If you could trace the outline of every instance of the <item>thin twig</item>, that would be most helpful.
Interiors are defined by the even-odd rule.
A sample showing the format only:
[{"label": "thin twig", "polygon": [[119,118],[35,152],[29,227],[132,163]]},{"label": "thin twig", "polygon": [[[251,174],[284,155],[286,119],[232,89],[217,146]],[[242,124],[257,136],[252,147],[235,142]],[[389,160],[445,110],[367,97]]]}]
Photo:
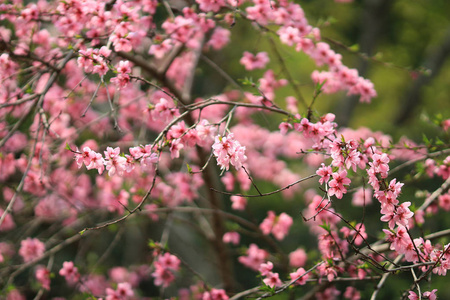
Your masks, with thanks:
[{"label": "thin twig", "polygon": [[221,191],[211,188],[212,191],[222,194],[227,195],[235,195],[237,196],[250,198],[257,197],[262,197],[272,195],[278,193],[279,193],[284,190],[288,189],[293,186],[297,184],[307,180],[319,176],[316,174],[314,174],[298,180],[284,187],[271,192],[265,193],[263,193],[259,195],[255,195],[239,194]]}]

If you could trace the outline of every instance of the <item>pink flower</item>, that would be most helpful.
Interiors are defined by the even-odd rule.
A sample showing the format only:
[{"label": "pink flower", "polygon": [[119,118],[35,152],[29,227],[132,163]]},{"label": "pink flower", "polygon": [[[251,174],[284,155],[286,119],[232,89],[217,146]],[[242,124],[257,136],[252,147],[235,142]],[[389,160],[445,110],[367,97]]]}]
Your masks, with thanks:
[{"label": "pink flower", "polygon": [[214,50],[219,50],[226,46],[229,43],[230,39],[231,32],[227,29],[220,27],[216,27],[210,39],[207,43],[207,46],[211,46]]},{"label": "pink flower", "polygon": [[303,269],[305,268],[300,268],[296,271],[290,274],[291,281],[292,280],[296,280],[295,284],[296,283],[298,285],[302,285],[306,284],[308,277],[309,279],[309,274],[304,274],[307,272]]},{"label": "pink flower", "polygon": [[171,254],[166,252],[164,255],[160,255],[156,263],[157,264],[163,268],[166,268],[174,271],[178,271],[179,270],[180,260],[175,256]]},{"label": "pink flower", "polygon": [[262,276],[267,276],[272,271],[273,267],[273,263],[269,261],[269,262],[261,264],[259,268],[259,272],[260,272]]},{"label": "pink flower", "polygon": [[289,254],[289,265],[293,267],[301,267],[305,265],[307,259],[307,255],[304,249],[298,248],[298,249],[294,251]]},{"label": "pink flower", "polygon": [[111,82],[114,83],[117,88],[117,89],[121,89],[125,88],[128,84],[130,80],[130,78],[128,74],[124,74],[118,73],[117,76],[110,79]]},{"label": "pink flower", "polygon": [[[7,214],[3,222],[0,227],[0,231],[7,231],[12,229],[15,228],[15,224],[13,219],[11,215],[12,214]],[[1,217],[4,213],[4,211],[1,207],[0,209],[0,215]]]},{"label": "pink flower", "polygon": [[177,257],[166,252],[164,255],[159,255],[157,259],[154,264],[156,270],[151,274],[155,279],[154,284],[157,286],[161,286],[166,287],[170,285],[175,279],[173,272],[179,270],[180,261]]},{"label": "pink flower", "polygon": [[260,228],[263,233],[267,235],[272,233],[276,239],[281,240],[286,236],[293,222],[292,218],[285,213],[281,213],[277,218],[273,211],[268,211],[268,215],[266,219],[260,224]]},{"label": "pink flower", "polygon": [[226,243],[231,243],[235,245],[238,245],[240,241],[240,237],[239,233],[235,232],[226,232],[223,236],[223,242]]},{"label": "pink flower", "polygon": [[232,202],[232,209],[237,210],[241,210],[241,211],[245,210],[245,208],[247,204],[247,199],[244,197],[233,195],[230,198],[230,199]]},{"label": "pink flower", "polygon": [[344,294],[344,298],[353,300],[357,300],[361,299],[361,296],[359,291],[355,288],[351,286],[347,287],[345,292]]},{"label": "pink flower", "polygon": [[438,196],[438,198],[439,206],[446,211],[450,211],[450,193],[446,193],[446,194]]},{"label": "pink flower", "polygon": [[262,263],[264,263],[265,260],[268,256],[268,252],[264,250],[259,248],[256,244],[250,244],[249,248],[247,250],[247,256],[241,256],[238,258],[239,262],[248,267],[252,269],[257,271]]},{"label": "pink flower", "polygon": [[46,267],[42,266],[38,266],[35,272],[35,276],[44,289],[49,290],[50,290],[50,272]]},{"label": "pink flower", "polygon": [[320,176],[319,183],[321,184],[326,183],[329,181],[330,177],[332,174],[333,173],[332,170],[331,166],[325,166],[323,162],[322,165],[321,163],[322,167],[317,170],[316,173],[316,174]]},{"label": "pink flower", "polygon": [[201,10],[207,12],[211,11],[214,12],[218,12],[222,6],[225,6],[226,4],[224,0],[196,0],[197,4],[198,3]]},{"label": "pink flower", "polygon": [[217,159],[217,164],[221,166],[221,169],[229,169],[230,162],[237,170],[241,168],[243,163],[248,159],[245,155],[245,147],[241,146],[239,142],[234,139],[234,136],[231,132],[228,136],[224,137],[218,136],[215,138],[215,142],[212,146],[213,152]]},{"label": "pink flower", "polygon": [[107,151],[104,152],[106,159],[106,168],[108,171],[108,176],[112,176],[117,173],[121,177],[126,169],[126,164],[127,160],[125,157],[119,156],[120,152],[120,148],[118,147],[115,148],[107,147]]},{"label": "pink flower", "polygon": [[276,273],[269,272],[263,280],[264,283],[268,286],[272,288],[274,287],[278,287],[282,285],[282,281],[280,280],[279,275],[280,274]]},{"label": "pink flower", "polygon": [[443,121],[442,120],[441,125],[444,131],[448,131],[450,128],[450,119],[447,119]]},{"label": "pink flower", "polygon": [[130,284],[131,283],[125,282],[121,282],[123,283],[119,283],[116,290],[110,289],[112,288],[107,288],[106,291],[107,295],[106,300],[116,300],[118,299],[123,300],[128,299],[134,296],[134,293]]},{"label": "pink flower", "polygon": [[164,268],[159,265],[155,265],[155,271],[150,275],[155,278],[154,283],[156,286],[160,286],[167,287],[175,280],[175,277],[172,272],[168,269]]},{"label": "pink flower", "polygon": [[201,299],[204,300],[226,300],[230,298],[226,295],[226,294],[225,290],[212,288],[209,292],[204,292]]},{"label": "pink flower", "polygon": [[39,257],[43,255],[45,251],[45,245],[37,239],[35,238],[27,238],[26,240],[22,240],[21,242],[21,246],[19,252],[20,256],[21,255],[25,262],[28,262]]},{"label": "pink flower", "polygon": [[333,196],[334,194],[340,200],[347,191],[344,185],[349,185],[351,182],[351,180],[345,176],[347,176],[347,171],[344,170],[340,172],[336,172],[332,174],[333,178],[329,183],[329,187],[330,187],[328,191],[329,196]]},{"label": "pink flower", "polygon": [[389,168],[388,164],[390,160],[386,153],[382,153],[381,155],[377,154],[372,155],[373,162],[368,164],[372,165],[376,173],[380,173],[382,178],[386,178],[389,170]]},{"label": "pink flower", "polygon": [[401,205],[397,207],[395,212],[393,212],[393,216],[391,221],[389,222],[390,228],[394,228],[391,222],[395,222],[396,224],[405,226],[405,228],[408,224],[408,220],[414,215],[414,213],[410,211],[408,207],[411,205],[411,202],[405,202],[401,204]]},{"label": "pink flower", "polygon": [[278,218],[278,220],[274,225],[272,229],[272,233],[276,239],[281,240],[288,234],[290,228],[293,223],[293,221],[292,217],[291,217],[285,213],[281,213]]},{"label": "pink flower", "polygon": [[348,94],[352,95],[353,94],[359,94],[360,96],[360,102],[365,102],[370,103],[371,99],[377,96],[377,94],[374,88],[374,84],[370,81],[361,77],[359,77],[357,83],[350,88]]},{"label": "pink flower", "polygon": [[63,263],[63,267],[59,272],[60,275],[65,277],[66,281],[70,284],[73,284],[78,282],[80,278],[80,273],[79,275],[77,267],[75,267],[73,262],[71,261],[67,261]]},{"label": "pink flower", "polygon": [[437,289],[433,289],[430,293],[429,291],[423,293],[423,297],[425,297],[429,299],[430,300],[436,300],[437,298],[436,294],[435,294],[437,291]]},{"label": "pink flower", "polygon": [[105,168],[105,160],[104,160],[102,155],[101,154],[91,150],[88,155],[89,163],[86,167],[88,170],[93,169],[97,169],[99,174],[102,174]]},{"label": "pink flower", "polygon": [[296,44],[301,42],[301,35],[299,29],[291,26],[282,26],[277,32],[280,38],[281,42],[289,46]]},{"label": "pink flower", "polygon": [[370,205],[372,202],[372,190],[368,188],[360,187],[360,189],[359,187],[353,195],[352,202],[352,204],[355,206],[359,206]]},{"label": "pink flower", "polygon": [[419,299],[418,295],[414,292],[413,291],[409,291],[409,294],[408,299],[411,300],[419,300]]},{"label": "pink flower", "polygon": [[293,128],[293,126],[289,123],[285,122],[281,122],[283,123],[280,123],[279,127],[281,134],[286,135],[289,130]]},{"label": "pink flower", "polygon": [[263,69],[269,61],[268,53],[264,52],[260,52],[255,55],[249,52],[245,51],[242,58],[241,58],[240,62],[245,68],[248,71],[256,69]]},{"label": "pink flower", "polygon": [[173,47],[174,42],[170,39],[165,39],[162,43],[158,44],[155,44],[151,45],[148,53],[155,56],[158,59],[160,59],[164,57]]}]

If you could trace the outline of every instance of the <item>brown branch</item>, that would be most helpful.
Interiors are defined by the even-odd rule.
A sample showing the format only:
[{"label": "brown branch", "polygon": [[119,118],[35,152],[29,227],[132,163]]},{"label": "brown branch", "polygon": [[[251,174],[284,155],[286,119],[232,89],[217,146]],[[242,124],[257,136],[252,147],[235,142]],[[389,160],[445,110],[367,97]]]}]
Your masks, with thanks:
[{"label": "brown branch", "polygon": [[220,191],[213,188],[210,189],[214,191],[214,192],[226,195],[235,195],[237,196],[250,198],[267,196],[275,194],[287,189],[297,184],[307,180],[319,176],[316,174],[314,174],[298,180],[284,187],[271,192],[255,195],[239,194],[227,192]]}]

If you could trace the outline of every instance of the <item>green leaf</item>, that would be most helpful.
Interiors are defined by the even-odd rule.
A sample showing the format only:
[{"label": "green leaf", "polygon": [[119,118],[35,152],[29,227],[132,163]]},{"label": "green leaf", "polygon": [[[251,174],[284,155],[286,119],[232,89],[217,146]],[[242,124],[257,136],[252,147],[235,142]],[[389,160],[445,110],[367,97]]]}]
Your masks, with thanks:
[{"label": "green leaf", "polygon": [[82,235],[85,233],[86,229],[84,229],[80,231],[79,234]]},{"label": "green leaf", "polygon": [[432,140],[428,139],[428,138],[424,133],[422,136],[424,142],[426,146],[430,146],[432,142]]},{"label": "green leaf", "polygon": [[247,85],[252,86],[254,85],[253,79],[250,77],[251,78],[245,77],[245,79],[238,79],[238,81],[242,82],[243,85]]},{"label": "green leaf", "polygon": [[319,225],[319,226],[328,232],[332,231],[331,230],[330,225],[326,223],[321,224],[323,225]]},{"label": "green leaf", "polygon": [[315,88],[316,96],[318,96],[322,91],[322,89],[324,85],[327,81],[327,79],[324,80],[320,83],[317,84]]},{"label": "green leaf", "polygon": [[350,50],[354,52],[358,52],[360,49],[360,48],[359,44],[355,44],[351,46],[350,45],[349,50]]},{"label": "green leaf", "polygon": [[192,174],[192,169],[189,164],[185,164],[187,165],[188,173],[191,174]]},{"label": "green leaf", "polygon": [[267,286],[267,284],[266,286],[264,282],[263,284],[265,285],[261,285],[259,288],[259,290],[264,291],[262,292],[267,292],[272,294],[275,293],[275,288]]},{"label": "green leaf", "polygon": [[65,150],[67,150],[71,151],[70,144],[69,146],[68,142],[66,142]]}]

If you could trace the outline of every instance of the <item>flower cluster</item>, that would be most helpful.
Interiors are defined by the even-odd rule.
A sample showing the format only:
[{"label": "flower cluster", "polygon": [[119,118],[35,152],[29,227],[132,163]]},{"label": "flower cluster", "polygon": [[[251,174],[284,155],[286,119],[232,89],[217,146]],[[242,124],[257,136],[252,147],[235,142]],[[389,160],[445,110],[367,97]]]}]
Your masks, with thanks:
[{"label": "flower cluster", "polygon": [[293,218],[286,214],[287,213],[282,213],[277,217],[273,211],[268,211],[268,215],[259,226],[263,234],[267,235],[271,233],[273,234],[275,238],[279,240],[283,240],[286,235],[288,234],[289,230],[293,223]]},{"label": "flower cluster", "polygon": [[60,269],[59,274],[64,277],[69,284],[73,284],[77,283],[80,279],[80,275],[78,271],[78,268],[73,265],[75,264],[71,261],[67,261],[63,263],[63,267],[64,268]]},{"label": "flower cluster", "polygon": [[217,164],[220,165],[221,169],[225,169],[228,170],[231,163],[236,169],[240,169],[243,165],[247,159],[245,152],[246,147],[241,145],[234,137],[233,133],[231,133],[226,136],[218,136],[215,138],[215,142],[212,146],[213,150],[213,153],[217,159]]},{"label": "flower cluster", "polygon": [[105,169],[108,171],[108,175],[111,176],[116,175],[123,176],[124,172],[130,173],[135,167],[135,162],[140,161],[142,167],[147,168],[157,163],[158,161],[158,155],[152,151],[150,144],[145,146],[133,147],[129,149],[131,155],[120,156],[120,147],[113,148],[108,146],[106,151],[104,151],[104,157],[99,153],[91,149],[87,146],[83,147],[83,151],[81,152],[77,150],[75,153],[75,160],[79,169],[84,164],[88,170],[93,169],[97,169],[98,173],[102,174]]},{"label": "flower cluster", "polygon": [[279,274],[277,273],[272,272],[273,267],[273,263],[269,261],[269,262],[261,264],[259,268],[259,271],[261,275],[265,277],[263,281],[266,285],[273,288],[274,287],[278,287],[282,285],[282,282],[279,277]]},{"label": "flower cluster", "polygon": [[28,262],[39,257],[43,255],[45,251],[45,246],[42,242],[35,238],[28,238],[26,239],[21,241],[21,246],[19,252],[25,262]]},{"label": "flower cluster", "polygon": [[159,286],[167,287],[174,281],[175,277],[173,273],[178,271],[180,267],[180,260],[175,256],[169,253],[165,253],[165,254],[157,256],[154,263],[155,270],[151,275],[154,279],[154,285]]}]

